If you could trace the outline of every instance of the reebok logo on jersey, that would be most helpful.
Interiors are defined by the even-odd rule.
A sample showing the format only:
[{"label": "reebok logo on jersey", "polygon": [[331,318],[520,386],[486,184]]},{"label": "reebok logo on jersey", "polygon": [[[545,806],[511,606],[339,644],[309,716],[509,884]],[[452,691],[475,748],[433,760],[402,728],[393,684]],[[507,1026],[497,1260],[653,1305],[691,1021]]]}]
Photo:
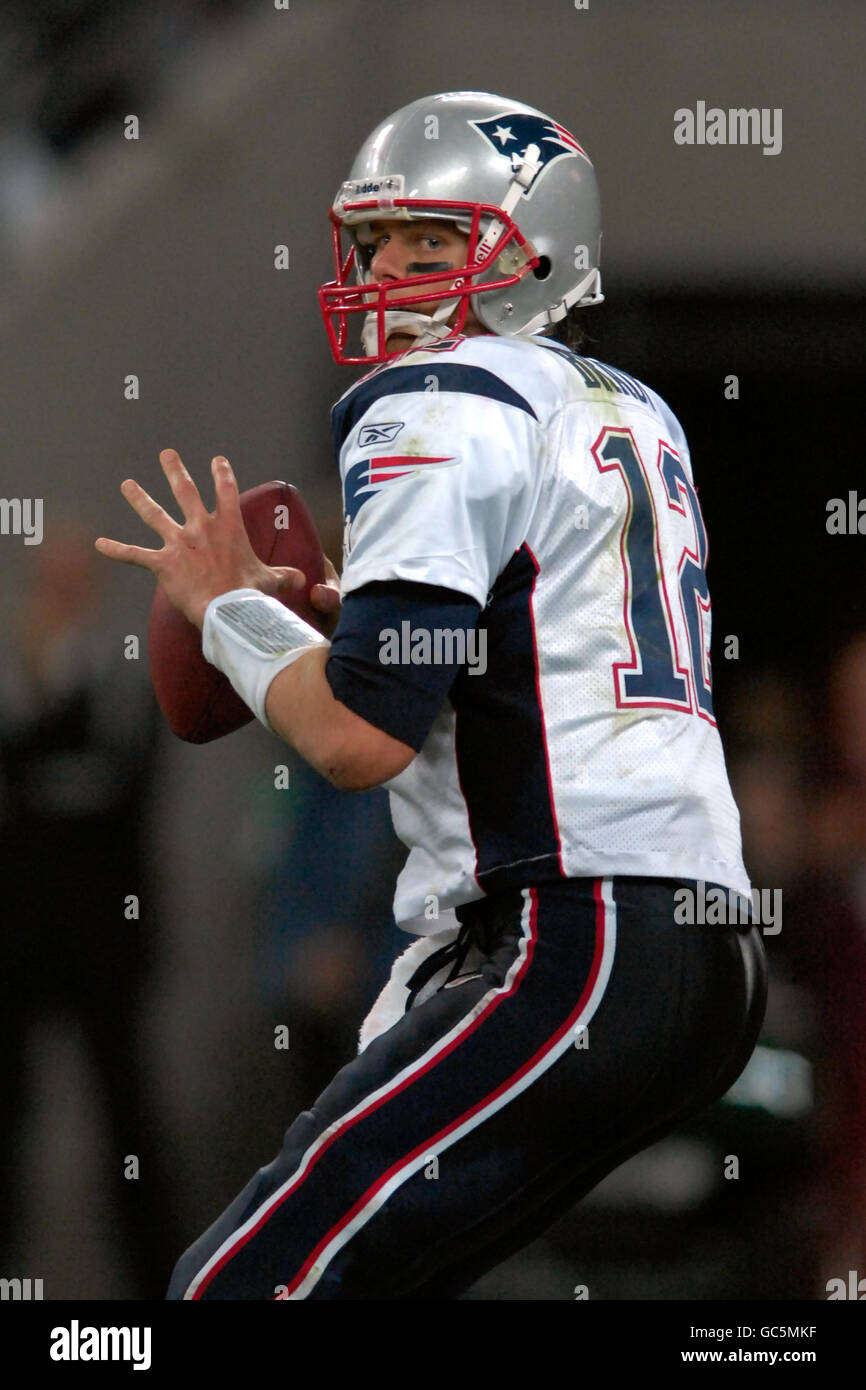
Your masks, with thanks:
[{"label": "reebok logo on jersey", "polygon": [[344,487],[346,517],[352,523],[365,500],[386,486],[437,469],[453,466],[459,461],[453,457],[434,457],[411,455],[384,455],[361,460],[350,467],[346,475]]},{"label": "reebok logo on jersey", "polygon": [[358,446],[363,449],[392,442],[398,434],[404,427],[405,422],[390,422],[374,423],[363,426],[359,433]]}]

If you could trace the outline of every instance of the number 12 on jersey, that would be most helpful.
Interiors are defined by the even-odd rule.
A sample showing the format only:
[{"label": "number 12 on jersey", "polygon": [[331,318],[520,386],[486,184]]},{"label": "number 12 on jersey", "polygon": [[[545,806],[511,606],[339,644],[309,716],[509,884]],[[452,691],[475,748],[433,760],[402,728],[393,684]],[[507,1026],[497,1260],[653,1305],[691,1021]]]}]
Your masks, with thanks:
[{"label": "number 12 on jersey", "polygon": [[[628,494],[628,507],[620,543],[625,582],[624,619],[631,649],[630,660],[613,663],[617,707],[654,706],[694,712],[715,725],[712,701],[709,646],[711,607],[706,577],[707,537],[696,494],[676,450],[663,440],[659,440],[655,486],[629,428],[605,427],[592,447],[592,453],[600,472],[618,471]],[[677,555],[661,543],[655,494],[662,505],[693,521],[694,546],[683,545]],[[669,596],[668,583],[677,587],[688,643],[688,653],[681,652]]]}]

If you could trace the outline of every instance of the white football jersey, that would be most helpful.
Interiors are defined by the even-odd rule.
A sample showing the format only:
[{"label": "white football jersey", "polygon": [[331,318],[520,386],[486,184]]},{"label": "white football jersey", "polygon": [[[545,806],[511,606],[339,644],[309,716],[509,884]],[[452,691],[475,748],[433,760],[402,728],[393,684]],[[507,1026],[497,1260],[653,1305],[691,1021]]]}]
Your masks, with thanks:
[{"label": "white football jersey", "polygon": [[396,833],[410,850],[396,890],[395,916],[413,932],[434,932],[442,925],[433,915],[489,893],[554,878],[632,875],[703,880],[749,894],[738,820],[712,706],[710,670],[710,604],[705,575],[707,544],[682,427],[660,396],[631,377],[541,337],[523,340],[481,335],[413,351],[363,377],[333,408],[345,504],[344,594],[374,581],[411,580],[469,594],[481,605],[475,670],[462,667],[416,759],[388,785]]}]

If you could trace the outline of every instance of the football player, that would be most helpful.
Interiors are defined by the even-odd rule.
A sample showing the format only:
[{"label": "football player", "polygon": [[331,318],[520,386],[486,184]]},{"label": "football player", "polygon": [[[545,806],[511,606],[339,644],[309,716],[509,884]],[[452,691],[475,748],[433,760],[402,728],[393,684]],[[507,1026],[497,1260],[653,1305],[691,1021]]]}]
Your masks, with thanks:
[{"label": "football player", "polygon": [[712,701],[706,535],[681,424],[649,385],[575,351],[576,312],[601,300],[599,196],[589,155],[565,128],[526,104],[488,94],[456,92],[419,100],[388,117],[365,142],[330,211],[336,275],[319,296],[335,359],[373,367],[334,406],[332,425],[346,506],[342,609],[329,641],[272,597],[293,578],[260,564],[246,544],[230,465],[214,460],[217,511],[209,514],[176,453],[161,456],[185,522],[180,526],[131,481],[125,495],[166,544],[158,553],[101,540],[103,553],[152,568],[176,604],[203,629],[203,649],[263,721],[341,788],[389,787],[396,831],[410,851],[396,888],[395,917],[414,936],[362,1030],[359,1053],[287,1131],[283,1148],[177,1264],[170,1299],[406,1299],[452,1297],[533,1238],[618,1164],[724,1093],[753,1051],[765,1008],[765,965]]}]

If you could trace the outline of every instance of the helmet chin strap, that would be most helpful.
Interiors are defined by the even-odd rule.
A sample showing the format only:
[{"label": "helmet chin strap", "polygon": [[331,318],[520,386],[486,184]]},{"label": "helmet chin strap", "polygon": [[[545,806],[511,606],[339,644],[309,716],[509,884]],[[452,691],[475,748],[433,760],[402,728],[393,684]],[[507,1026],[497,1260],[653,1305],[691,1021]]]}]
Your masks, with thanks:
[{"label": "helmet chin strap", "polygon": [[[406,310],[386,310],[383,315],[385,344],[391,335],[396,333],[424,340],[437,341],[448,337],[453,332],[447,321],[459,302],[455,301],[446,301],[439,305],[432,316]],[[378,313],[372,310],[365,317],[361,338],[366,355],[372,357],[379,355]]]}]

